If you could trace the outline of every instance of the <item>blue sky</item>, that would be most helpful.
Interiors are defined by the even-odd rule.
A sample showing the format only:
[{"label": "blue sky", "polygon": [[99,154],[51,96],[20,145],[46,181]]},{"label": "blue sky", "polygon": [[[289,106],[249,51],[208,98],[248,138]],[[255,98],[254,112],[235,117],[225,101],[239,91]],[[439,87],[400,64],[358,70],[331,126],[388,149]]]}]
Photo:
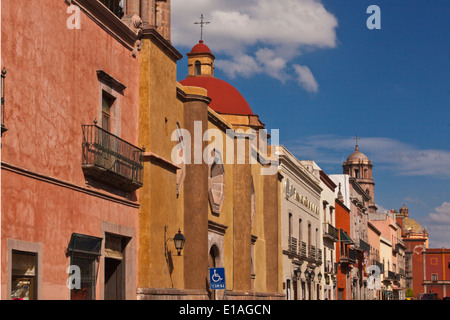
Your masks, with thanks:
[{"label": "blue sky", "polygon": [[[450,8],[450,2],[446,0],[421,1],[401,0],[287,0],[274,2],[269,0],[172,0],[172,41],[176,48],[185,55],[199,39],[201,30],[194,23],[203,14],[210,23],[204,29],[203,39],[216,56],[215,76],[229,82],[239,90],[269,129],[280,129],[280,142],[300,159],[313,160],[328,174],[342,173],[342,163],[354,149],[356,134],[360,137],[358,144],[361,151],[371,158],[374,165],[375,199],[379,207],[398,210],[404,202],[410,210],[410,215],[429,230],[431,247],[450,246]],[[369,30],[365,21],[372,15],[365,12],[370,5],[378,5],[381,13],[381,29]],[[186,56],[178,64],[178,79],[183,79],[187,75]]]}]

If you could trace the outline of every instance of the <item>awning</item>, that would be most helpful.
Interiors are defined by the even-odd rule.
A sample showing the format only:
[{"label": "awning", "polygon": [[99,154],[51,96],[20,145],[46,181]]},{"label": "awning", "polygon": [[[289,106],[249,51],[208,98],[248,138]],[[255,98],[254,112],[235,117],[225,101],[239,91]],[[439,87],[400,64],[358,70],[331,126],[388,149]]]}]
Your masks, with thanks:
[{"label": "awning", "polygon": [[347,234],[344,230],[340,229],[340,241],[344,243],[350,244],[354,244],[354,242],[352,240]]},{"label": "awning", "polygon": [[100,256],[101,254],[101,244],[103,239],[101,238],[85,235],[83,234],[73,233],[70,240],[67,251],[74,253],[80,253],[93,255]]}]

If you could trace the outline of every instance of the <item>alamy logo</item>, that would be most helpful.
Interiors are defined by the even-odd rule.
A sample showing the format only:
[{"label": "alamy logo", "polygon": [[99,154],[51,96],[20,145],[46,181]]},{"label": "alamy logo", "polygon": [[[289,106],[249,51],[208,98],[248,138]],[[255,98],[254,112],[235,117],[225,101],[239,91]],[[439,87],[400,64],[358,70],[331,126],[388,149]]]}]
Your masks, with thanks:
[{"label": "alamy logo", "polygon": [[366,13],[372,15],[367,18],[366,25],[369,30],[377,29],[381,29],[381,10],[379,6],[375,5],[370,5],[367,9]]},{"label": "alamy logo", "polygon": [[81,289],[81,271],[79,266],[75,265],[70,265],[65,272],[69,274],[69,276],[67,282],[67,287],[72,290],[73,289]]},{"label": "alamy logo", "polygon": [[77,29],[81,29],[81,18],[80,9],[77,5],[71,4],[67,9],[67,14],[70,14],[66,22],[67,28],[70,30]]},{"label": "alamy logo", "polygon": [[373,289],[380,290],[381,288],[381,281],[380,276],[381,272],[380,268],[376,265],[370,265],[366,268],[366,272],[370,275],[367,280],[367,288],[369,289]]},{"label": "alamy logo", "polygon": [[[267,143],[269,135],[265,129],[258,130],[250,129],[246,131],[239,129],[237,130],[227,129],[225,134],[220,129],[208,129],[202,134],[202,121],[194,121],[194,137],[191,136],[191,132],[186,129],[179,128],[173,131],[170,139],[179,143],[172,149],[171,156],[172,162],[177,165],[186,164],[192,164],[192,157],[194,164],[201,164],[203,161],[209,165],[214,162],[218,164],[255,164],[259,161],[263,166],[261,169],[261,175],[272,175],[278,173],[278,155],[273,148],[269,151]],[[270,129],[270,137],[272,146],[278,146],[279,142],[279,129]],[[210,142],[206,148],[202,150],[204,141]],[[225,155],[221,157],[214,156],[216,154]]]}]

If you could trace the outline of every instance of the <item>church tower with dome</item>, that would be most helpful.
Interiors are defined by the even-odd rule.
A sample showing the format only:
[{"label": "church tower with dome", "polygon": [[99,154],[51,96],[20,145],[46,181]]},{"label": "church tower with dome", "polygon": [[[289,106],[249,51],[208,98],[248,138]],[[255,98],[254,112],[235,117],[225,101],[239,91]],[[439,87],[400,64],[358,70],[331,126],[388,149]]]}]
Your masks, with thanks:
[{"label": "church tower with dome", "polygon": [[188,61],[188,76],[179,82],[184,86],[200,87],[206,89],[208,93],[208,97],[212,99],[210,106],[211,109],[219,114],[235,126],[243,127],[243,129],[251,128],[256,130],[265,128],[265,125],[259,120],[259,116],[254,113],[246,100],[237,89],[227,82],[214,76],[214,63],[215,57],[208,46],[201,39],[198,44],[194,45],[190,52],[187,53]]},{"label": "church tower with dome", "polygon": [[369,213],[376,213],[377,209],[374,198],[374,186],[375,184],[373,179],[372,164],[371,160],[363,153],[359,151],[358,143],[356,144],[354,152],[347,157],[346,161],[342,164],[344,174],[348,174],[352,178],[354,178],[363,189],[370,198],[368,208]]}]

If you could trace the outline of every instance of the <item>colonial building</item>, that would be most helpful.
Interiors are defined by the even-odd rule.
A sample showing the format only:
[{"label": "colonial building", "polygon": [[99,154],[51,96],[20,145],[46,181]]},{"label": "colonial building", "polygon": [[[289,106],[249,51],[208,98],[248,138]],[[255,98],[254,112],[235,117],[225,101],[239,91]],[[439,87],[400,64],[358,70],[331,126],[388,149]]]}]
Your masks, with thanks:
[{"label": "colonial building", "polygon": [[344,199],[344,205],[346,202],[349,206],[350,212],[350,233],[347,235],[350,237],[356,256],[356,261],[353,265],[351,279],[352,277],[352,300],[362,300],[366,299],[367,289],[367,274],[365,271],[365,265],[367,261],[367,258],[370,253],[370,246],[368,242],[367,211],[366,205],[370,199],[368,196],[355,179],[345,174],[341,175],[329,175],[336,185],[342,184],[341,194],[348,199]]},{"label": "colonial building", "polygon": [[322,188],[321,198],[322,220],[321,218],[323,245],[323,262],[324,282],[323,284],[324,288],[324,300],[336,300],[337,298],[336,286],[337,278],[336,280],[337,271],[336,252],[335,254],[336,245],[339,240],[339,231],[335,226],[335,191],[337,187],[324,171],[319,170],[320,178],[320,184]]},{"label": "colonial building", "polygon": [[[264,170],[272,166],[268,153],[260,152],[259,144],[256,148],[252,141],[260,141],[260,130],[265,127],[240,93],[231,84],[214,77],[214,56],[209,48],[201,41],[188,53],[189,73],[185,79],[175,83],[175,56],[163,57],[172,54],[157,44],[142,42],[141,54],[147,50],[160,59],[149,59],[146,76],[140,78],[146,83],[141,86],[141,103],[147,103],[148,107],[141,108],[140,129],[140,138],[149,140],[149,147],[144,155],[150,161],[145,163],[144,186],[141,191],[142,201],[141,211],[140,280],[138,299],[282,299],[281,270],[279,195],[277,162],[273,174],[263,174]],[[224,290],[209,290],[208,268],[225,267],[226,286]],[[186,243],[179,255],[175,254],[171,236],[179,229],[183,232]],[[157,72],[157,81],[153,81],[153,72]],[[148,87],[151,94],[145,95]]]},{"label": "colonial building", "polygon": [[335,207],[335,226],[338,231],[339,229],[339,240],[336,244],[336,269],[337,273],[336,278],[337,300],[351,300],[352,285],[351,276],[353,265],[356,261],[356,252],[353,246],[353,240],[349,237],[350,231],[350,210],[348,207],[350,203],[347,196],[343,196],[348,193],[348,185],[345,184],[343,189],[341,183],[338,182],[338,189],[336,190]]},{"label": "colonial building", "polygon": [[380,261],[380,251],[381,231],[376,228],[369,220],[368,223],[368,237],[370,248],[370,254],[368,258],[368,264],[366,268],[368,275],[373,277],[367,282],[368,288],[368,300],[381,300],[381,276],[383,269],[383,267]]},{"label": "colonial building", "polygon": [[320,197],[322,190],[319,177],[315,176],[313,170],[308,168],[284,147],[280,145],[278,152],[280,158],[281,192],[281,215],[283,262],[283,290],[288,300],[318,300],[323,299],[323,290],[322,279],[324,275],[322,245],[322,227],[320,221],[321,208]]},{"label": "colonial building", "polygon": [[409,217],[409,210],[404,204],[396,215],[396,220],[401,229],[401,235],[403,242],[405,245],[405,286],[412,294],[414,298],[418,298],[419,293],[425,293],[423,285],[423,280],[425,279],[425,275],[423,265],[423,253],[428,247],[429,234],[426,229],[421,226],[417,221]]},{"label": "colonial building", "polygon": [[335,228],[335,191],[337,186],[319,166],[313,160],[305,160],[300,162],[320,180],[321,193],[320,202],[320,212],[319,219],[321,227],[321,242],[320,249],[323,255],[322,259],[323,263],[321,269],[324,280],[321,284],[323,287],[323,300],[336,300],[336,277],[335,279],[336,272],[335,243],[339,240],[338,229]]},{"label": "colonial building", "polygon": [[100,1],[57,1],[45,0],[40,2],[20,1],[2,1],[1,22],[2,65],[8,70],[7,101],[8,108],[2,116],[2,121],[8,129],[2,136],[1,187],[1,299],[135,299],[137,282],[138,212],[139,208],[138,191],[142,184],[141,146],[138,142],[139,88],[140,61],[137,44],[138,34],[133,27],[123,23],[113,12]]},{"label": "colonial building", "polygon": [[405,299],[405,275],[404,271],[405,265],[405,247],[399,233],[400,228],[395,219],[395,212],[390,212],[388,213],[374,213],[369,214],[370,223],[376,227],[381,233],[381,239],[380,250],[382,251],[380,256],[383,268],[382,279],[383,289],[382,287],[383,299],[389,299],[401,300]]},{"label": "colonial building", "polygon": [[424,261],[423,266],[423,272],[424,276],[423,281],[423,293],[436,293],[439,299],[450,296],[450,249],[442,248],[429,248],[424,251],[423,258]]}]

